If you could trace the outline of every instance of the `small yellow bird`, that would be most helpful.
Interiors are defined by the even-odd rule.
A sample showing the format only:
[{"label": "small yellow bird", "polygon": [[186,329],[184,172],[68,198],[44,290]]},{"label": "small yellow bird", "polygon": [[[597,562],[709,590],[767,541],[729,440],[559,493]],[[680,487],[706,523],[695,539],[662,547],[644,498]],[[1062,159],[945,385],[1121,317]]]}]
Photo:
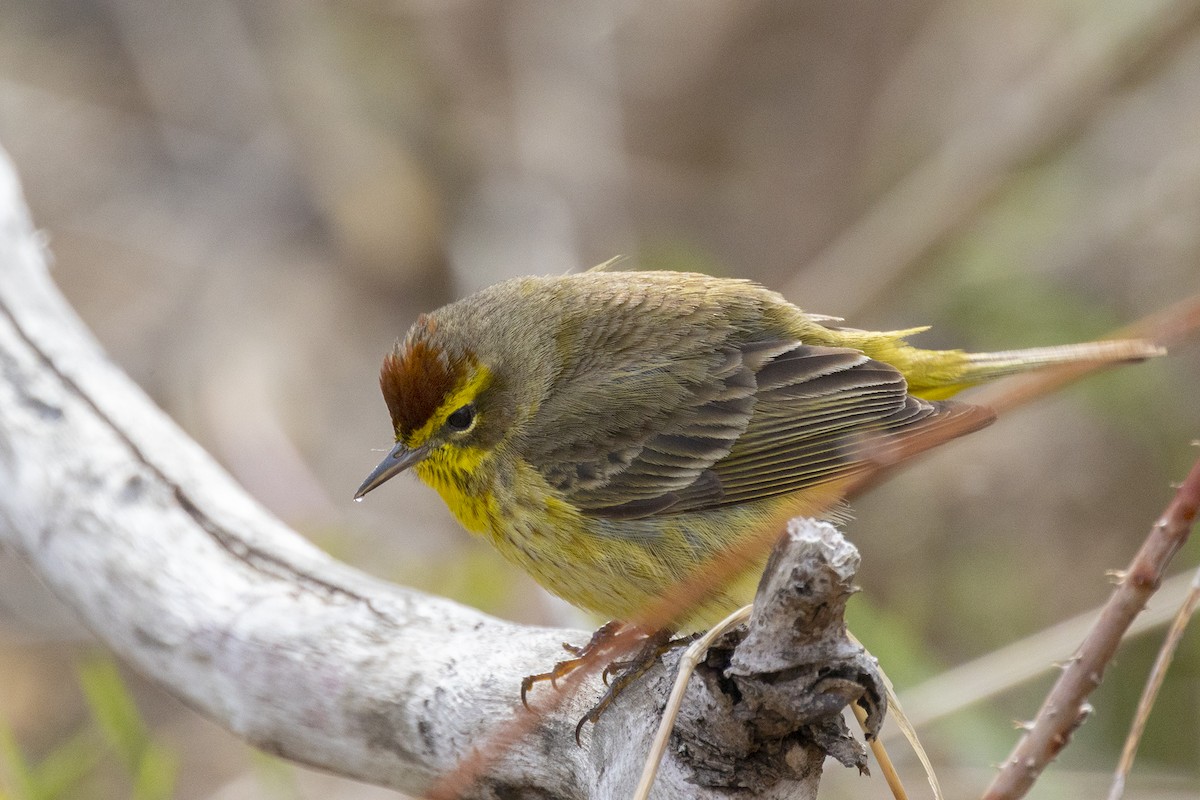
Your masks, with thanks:
[{"label": "small yellow bird", "polygon": [[[357,491],[356,499],[408,468],[437,490],[464,528],[488,538],[501,553],[567,602],[609,618],[626,621],[716,553],[737,544],[826,483],[854,474],[868,463],[871,436],[908,432],[968,408],[944,398],[982,381],[1034,368],[1077,362],[1138,360],[1161,352],[1150,342],[1103,342],[985,354],[915,349],[904,340],[925,328],[878,333],[842,327],[837,319],[805,313],[757,283],[688,273],[591,270],[582,274],[511,279],[420,317],[383,363],[380,381],[396,444]],[[685,631],[706,627],[751,599],[761,560],[741,578],[712,588],[700,604],[663,627]]]}]

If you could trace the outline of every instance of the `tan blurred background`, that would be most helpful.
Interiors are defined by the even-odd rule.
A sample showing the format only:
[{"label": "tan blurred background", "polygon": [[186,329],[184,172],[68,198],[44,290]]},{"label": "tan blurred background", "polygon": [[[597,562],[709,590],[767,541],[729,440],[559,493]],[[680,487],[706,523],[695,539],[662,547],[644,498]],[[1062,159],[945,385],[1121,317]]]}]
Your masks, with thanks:
[{"label": "tan blurred background", "polygon": [[[379,359],[417,314],[508,275],[575,271],[624,253],[632,264],[755,277],[800,305],[868,328],[934,324],[920,344],[995,349],[1092,338],[1200,290],[1200,8],[1185,2],[786,2],[782,0],[287,2],[220,0],[0,0],[0,141],[20,171],[35,220],[49,238],[59,285],[116,360],[262,502],[336,556],[364,569],[528,623],[589,625],[457,528],[434,493],[401,479],[357,506],[348,498],[390,439],[376,380]],[[1193,458],[1200,429],[1200,349],[1193,343],[1162,361],[1096,377],[930,457],[859,503],[848,530],[865,555],[854,625],[902,688],[1103,602],[1109,589],[1103,572],[1124,565]],[[59,752],[87,718],[73,665],[92,645],[45,605],[35,585],[9,566],[0,589],[0,718],[31,762]],[[398,795],[269,761],[126,671],[143,717],[178,761],[177,798],[386,798]],[[1171,673],[1133,775],[1132,798],[1200,797],[1200,636],[1193,631]],[[1160,632],[1131,642],[1095,699],[1096,712],[1035,797],[1098,796],[1116,759]],[[1016,738],[1009,721],[1033,715],[1048,676],[926,729],[925,737],[953,797],[977,794]],[[887,797],[886,787],[830,766],[828,797]],[[112,774],[84,779],[64,797],[129,797],[130,782]],[[1177,570],[1198,562],[1195,543],[1180,553]],[[924,779],[905,766],[918,794]]]}]

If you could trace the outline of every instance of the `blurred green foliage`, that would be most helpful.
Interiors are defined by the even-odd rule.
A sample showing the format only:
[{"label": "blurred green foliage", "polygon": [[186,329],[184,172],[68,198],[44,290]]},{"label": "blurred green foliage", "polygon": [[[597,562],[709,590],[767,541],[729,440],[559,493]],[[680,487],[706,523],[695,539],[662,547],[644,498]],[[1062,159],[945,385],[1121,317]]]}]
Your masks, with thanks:
[{"label": "blurred green foliage", "polygon": [[6,724],[0,723],[0,754],[4,767],[0,777],[5,785],[5,800],[76,800],[125,796],[133,800],[165,800],[173,796],[178,757],[170,749],[154,741],[112,659],[105,656],[92,656],[80,661],[77,670],[77,679],[89,712],[89,720],[35,762],[24,755]]}]

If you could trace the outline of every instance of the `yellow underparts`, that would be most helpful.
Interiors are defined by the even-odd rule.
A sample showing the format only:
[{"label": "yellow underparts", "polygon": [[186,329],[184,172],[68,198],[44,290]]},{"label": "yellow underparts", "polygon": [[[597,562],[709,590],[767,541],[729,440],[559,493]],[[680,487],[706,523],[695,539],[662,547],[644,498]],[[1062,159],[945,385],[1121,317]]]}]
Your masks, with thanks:
[{"label": "yellow underparts", "polygon": [[[509,462],[500,454],[445,445],[416,467],[420,479],[436,489],[465,529],[488,538],[505,558],[521,567],[548,590],[575,605],[607,618],[630,619],[643,613],[698,568],[708,564],[714,554],[761,530],[763,523],[775,525],[779,502],[751,504],[711,511],[616,522],[583,514],[548,485],[536,469],[521,461]],[[676,618],[661,622],[681,630],[701,630],[751,599],[765,552],[750,568],[709,588],[695,608],[672,610]]]}]

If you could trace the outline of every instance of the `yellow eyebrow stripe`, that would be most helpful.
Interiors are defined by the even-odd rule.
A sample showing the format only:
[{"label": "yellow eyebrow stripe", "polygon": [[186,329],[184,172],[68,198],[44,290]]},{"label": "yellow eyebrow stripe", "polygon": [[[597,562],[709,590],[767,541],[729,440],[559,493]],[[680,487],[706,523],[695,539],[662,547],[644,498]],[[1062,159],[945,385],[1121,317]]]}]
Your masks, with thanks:
[{"label": "yellow eyebrow stripe", "polygon": [[479,394],[491,382],[492,372],[482,365],[477,365],[467,380],[453,390],[438,408],[420,428],[412,432],[406,439],[405,444],[412,449],[421,446],[438,430],[443,426],[448,416],[462,406],[474,401]]}]

